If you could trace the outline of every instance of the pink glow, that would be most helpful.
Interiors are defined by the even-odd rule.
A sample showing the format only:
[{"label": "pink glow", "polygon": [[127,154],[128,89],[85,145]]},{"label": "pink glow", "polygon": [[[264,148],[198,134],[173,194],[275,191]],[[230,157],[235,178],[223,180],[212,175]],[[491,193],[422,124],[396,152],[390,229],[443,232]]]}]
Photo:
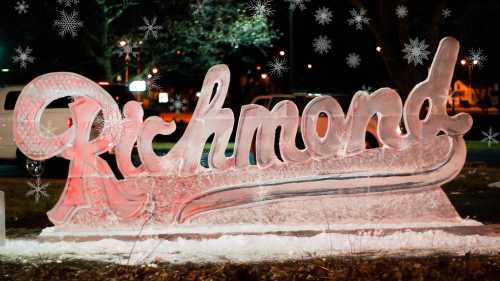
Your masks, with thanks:
[{"label": "pink glow", "polygon": [[[23,90],[15,107],[14,133],[17,145],[24,154],[33,159],[46,159],[57,155],[71,160],[67,184],[58,203],[48,214],[53,223],[62,227],[90,227],[139,226],[146,220],[162,225],[177,223],[210,224],[248,223],[289,224],[322,223],[329,218],[334,223],[380,222],[391,223],[411,220],[415,222],[448,221],[454,222],[460,219],[439,186],[453,178],[462,168],[466,153],[463,135],[472,127],[472,119],[468,114],[447,115],[446,103],[459,47],[458,42],[450,37],[441,41],[426,80],[415,86],[404,105],[396,91],[384,87],[369,95],[363,92],[356,92],[346,115],[334,98],[324,96],[313,99],[306,107],[301,117],[295,104],[290,101],[281,101],[272,110],[253,104],[243,106],[238,122],[233,156],[224,155],[235,122],[233,112],[223,106],[228,90],[230,75],[226,65],[217,65],[211,68],[205,77],[196,109],[183,136],[166,156],[157,156],[152,149],[152,140],[158,134],[168,135],[176,131],[175,123],[151,116],[143,122],[143,110],[138,102],[131,101],[124,106],[123,118],[113,98],[95,83],[82,76],[71,73],[50,73],[36,78]],[[73,126],[61,135],[49,137],[40,132],[40,118],[45,108],[52,100],[70,95],[76,98],[70,106]],[[378,134],[383,147],[365,150],[366,127],[373,114],[378,116]],[[117,180],[108,165],[99,155],[113,148],[124,180]],[[100,110],[104,111],[104,127],[97,139],[89,141],[92,122]],[[319,137],[316,131],[319,113],[325,113],[330,121],[325,136]],[[210,135],[214,135],[208,159],[209,169],[199,165],[204,146]],[[256,136],[256,166],[249,165],[248,160],[254,132]],[[142,164],[137,168],[131,163],[130,154],[136,142]],[[283,162],[274,153],[274,135],[278,125],[281,129],[279,147]],[[425,100],[430,100],[430,114],[421,121],[418,115]],[[295,136],[299,129],[304,139],[305,149],[298,149],[295,144]],[[402,118],[408,133],[404,135],[397,132]],[[211,97],[213,89],[217,83],[217,92]],[[440,130],[447,134],[438,136]]]}]

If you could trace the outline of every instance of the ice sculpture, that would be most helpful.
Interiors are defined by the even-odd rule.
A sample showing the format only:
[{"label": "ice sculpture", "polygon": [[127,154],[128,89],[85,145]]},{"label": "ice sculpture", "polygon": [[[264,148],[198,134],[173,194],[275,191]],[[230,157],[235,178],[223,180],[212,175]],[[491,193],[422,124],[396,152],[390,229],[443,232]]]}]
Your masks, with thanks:
[{"label": "ice sculpture", "polygon": [[[468,114],[447,115],[446,103],[459,48],[458,42],[452,38],[444,38],[440,44],[426,80],[415,86],[404,105],[396,92],[389,88],[382,88],[372,93],[356,92],[346,115],[333,97],[323,96],[311,100],[300,115],[296,105],[290,101],[282,101],[270,110],[255,104],[242,106],[236,132],[234,151],[230,157],[225,154],[235,121],[233,112],[223,106],[228,90],[230,75],[226,65],[216,65],[208,71],[191,121],[182,137],[167,155],[159,156],[152,150],[152,140],[158,134],[170,134],[176,130],[175,123],[168,123],[157,117],[150,117],[143,121],[143,110],[138,102],[132,101],[125,105],[122,115],[113,98],[95,83],[79,75],[71,73],[50,73],[36,78],[23,89],[15,108],[14,131],[18,148],[30,158],[40,160],[59,155],[70,160],[68,180],[58,203],[47,215],[56,226],[65,229],[88,227],[136,227],[146,222],[158,225],[187,224],[201,225],[248,224],[290,225],[348,223],[459,222],[460,218],[439,186],[455,177],[464,164],[466,152],[463,136],[471,127],[472,119]],[[70,106],[74,125],[59,136],[47,136],[40,129],[40,118],[46,106],[53,100],[70,95],[76,99]],[[378,134],[383,146],[365,150],[365,131],[370,118],[378,116]],[[99,155],[112,149],[124,178],[118,181],[106,162]],[[104,128],[97,138],[90,140],[91,124],[101,109],[104,117]],[[209,169],[199,165],[206,140],[214,135],[208,158]],[[316,126],[321,112],[328,117],[328,128],[324,136],[317,135]],[[131,163],[131,151],[137,142],[141,165],[137,167]],[[282,128],[279,138],[280,157],[273,151],[276,127]],[[257,165],[250,165],[248,159],[254,136]],[[429,101],[429,110],[424,120],[420,119],[419,113],[425,101]],[[306,148],[298,149],[294,139],[300,130]],[[407,133],[398,131],[402,119]]]}]

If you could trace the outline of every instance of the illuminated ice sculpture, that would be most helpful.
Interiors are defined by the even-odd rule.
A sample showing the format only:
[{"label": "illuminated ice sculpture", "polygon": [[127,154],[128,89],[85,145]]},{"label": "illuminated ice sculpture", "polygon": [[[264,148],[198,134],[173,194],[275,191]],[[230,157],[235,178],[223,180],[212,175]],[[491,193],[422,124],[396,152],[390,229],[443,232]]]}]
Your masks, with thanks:
[{"label": "illuminated ice sculpture", "polygon": [[[301,114],[292,101],[281,101],[270,110],[254,103],[241,108],[234,141],[234,153],[228,157],[225,152],[235,123],[233,111],[223,106],[228,90],[230,75],[226,65],[215,65],[206,75],[196,109],[183,136],[165,156],[159,156],[153,151],[152,142],[157,134],[168,135],[175,131],[176,125],[151,116],[143,121],[143,111],[139,102],[130,101],[123,107],[123,116],[113,98],[95,83],[84,77],[71,73],[50,73],[36,78],[24,88],[15,106],[14,132],[18,148],[31,159],[44,160],[58,155],[70,160],[68,180],[58,203],[48,214],[51,221],[61,229],[136,227],[146,222],[163,226],[176,224],[205,225],[252,224],[285,225],[367,223],[405,223],[460,222],[460,218],[439,186],[459,174],[465,160],[466,150],[463,135],[472,127],[472,117],[463,113],[448,117],[446,106],[459,46],[455,39],[446,38],[441,41],[426,80],[418,84],[409,95],[404,106],[398,94],[390,88],[381,88],[371,94],[357,91],[345,115],[336,100],[328,96],[317,97],[310,101]],[[58,136],[46,135],[40,128],[41,115],[50,102],[66,96],[74,97],[75,101],[69,105],[74,125]],[[378,120],[377,131],[382,147],[365,149],[365,133],[368,122],[375,114]],[[112,150],[124,179],[118,180],[106,162],[98,155]],[[92,122],[102,109],[104,124],[101,135],[90,141]],[[200,161],[206,141],[213,134],[213,139],[208,157],[208,168],[201,166]],[[316,130],[321,112],[328,118],[328,130],[321,137]],[[131,153],[136,143],[142,165],[135,167],[131,160]],[[274,143],[277,126],[281,128],[279,139],[280,157],[276,156]],[[421,120],[419,113],[426,100],[429,105],[427,116]],[[305,149],[297,148],[295,139],[300,130]],[[254,136],[256,165],[249,165]],[[399,130],[401,119],[404,123],[405,134]]]}]

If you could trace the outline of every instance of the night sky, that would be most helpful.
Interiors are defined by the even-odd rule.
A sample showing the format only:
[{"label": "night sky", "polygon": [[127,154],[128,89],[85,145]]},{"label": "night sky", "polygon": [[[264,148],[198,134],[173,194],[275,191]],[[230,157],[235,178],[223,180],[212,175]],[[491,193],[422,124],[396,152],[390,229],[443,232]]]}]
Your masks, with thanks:
[{"label": "night sky", "polygon": [[[436,49],[436,38],[454,35],[461,43],[461,52],[459,60],[467,55],[467,50],[481,48],[487,57],[484,67],[473,69],[472,78],[475,85],[489,85],[500,82],[499,71],[499,58],[496,51],[499,47],[498,33],[500,10],[500,2],[495,1],[327,1],[312,0],[306,3],[307,10],[296,9],[293,14],[294,34],[294,74],[293,89],[298,90],[352,93],[363,85],[375,88],[385,86],[398,87],[388,73],[381,55],[375,49],[378,44],[384,49],[384,43],[379,42],[367,25],[360,31],[348,25],[349,11],[361,3],[367,9],[371,24],[383,20],[387,24],[382,33],[385,38],[390,38],[392,49],[401,50],[409,38],[426,39],[431,53],[423,65],[416,66],[412,64],[398,70],[423,73],[429,65]],[[54,22],[58,15],[59,6],[56,0],[25,1],[31,6],[27,14],[19,15],[14,9],[17,0],[3,0],[0,6],[0,68],[9,68],[12,72],[0,74],[0,83],[5,84],[28,81],[40,74],[55,71],[73,71],[97,80],[104,78],[102,71],[98,69],[93,58],[84,52],[84,47],[100,19],[96,12],[95,1],[81,0],[77,7],[84,25],[77,37],[59,37]],[[141,25],[143,16],[158,16],[159,20],[166,17],[178,17],[187,14],[187,1],[140,1],[148,4],[129,9],[114,27],[116,33],[125,33]],[[282,0],[273,0],[272,5],[274,12],[269,19],[275,29],[282,33],[282,37],[274,42],[274,46],[267,49],[265,54],[255,53],[255,64],[264,66],[281,50],[285,50],[289,57],[289,16],[288,3]],[[22,71],[11,61],[17,46],[31,46],[35,62]],[[405,4],[409,11],[406,19],[408,24],[407,36],[398,36],[399,21],[394,12],[395,6]],[[332,48],[328,54],[320,55],[314,52],[312,42],[318,35],[327,35],[332,41]],[[322,7],[328,7],[333,12],[333,21],[325,26],[319,25],[314,18],[315,11]],[[438,7],[446,7],[452,11],[451,17],[432,23],[431,17]],[[358,53],[363,61],[358,68],[352,69],[346,65],[346,56],[352,52]],[[273,78],[276,87],[284,91],[288,90],[289,78],[287,74],[280,78]],[[233,77],[245,74],[234,58],[225,61],[234,70]],[[459,79],[467,79],[467,68],[457,65],[455,77]],[[196,75],[187,80],[195,87],[201,86],[202,76]],[[180,77],[173,73],[164,76],[165,82],[172,83],[172,77]],[[394,60],[403,60],[403,54],[400,50]],[[254,69],[248,69],[257,78],[260,74]],[[307,64],[313,64],[312,70],[307,68]]]}]

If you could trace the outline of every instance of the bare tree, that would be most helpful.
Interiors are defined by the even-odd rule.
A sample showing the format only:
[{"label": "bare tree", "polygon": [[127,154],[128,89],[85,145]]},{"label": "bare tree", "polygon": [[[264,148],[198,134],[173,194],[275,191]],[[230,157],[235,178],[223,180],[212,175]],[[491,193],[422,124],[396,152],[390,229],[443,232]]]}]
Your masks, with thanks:
[{"label": "bare tree", "polygon": [[107,80],[112,80],[114,75],[112,67],[112,59],[113,53],[116,47],[116,35],[111,31],[112,27],[116,20],[120,18],[126,10],[139,4],[138,2],[126,0],[95,0],[96,3],[99,9],[97,13],[102,15],[103,20],[99,22],[99,29],[96,35],[92,34],[88,34],[89,38],[93,41],[91,46],[87,42],[86,49],[89,54],[96,59],[97,64],[101,67]]},{"label": "bare tree", "polygon": [[[374,8],[369,9],[371,18],[369,27],[371,32],[376,40],[382,47],[381,55],[388,74],[400,92],[401,96],[406,96],[416,83],[420,82],[424,79],[427,72],[427,68],[418,68],[410,66],[403,58],[402,53],[402,47],[403,43],[408,42],[411,36],[410,31],[411,25],[420,25],[426,27],[427,32],[426,41],[430,46],[431,50],[435,50],[439,42],[441,34],[441,13],[447,4],[447,0],[426,1],[423,3],[415,1],[411,3],[415,8],[419,5],[425,5],[425,9],[431,12],[424,16],[420,16],[416,15],[399,18],[395,16],[395,10],[398,5],[404,5],[408,7],[408,1],[380,0]],[[362,8],[366,9],[365,4],[362,0],[351,0],[352,5],[358,9]],[[409,5],[409,9],[413,8]]]}]

